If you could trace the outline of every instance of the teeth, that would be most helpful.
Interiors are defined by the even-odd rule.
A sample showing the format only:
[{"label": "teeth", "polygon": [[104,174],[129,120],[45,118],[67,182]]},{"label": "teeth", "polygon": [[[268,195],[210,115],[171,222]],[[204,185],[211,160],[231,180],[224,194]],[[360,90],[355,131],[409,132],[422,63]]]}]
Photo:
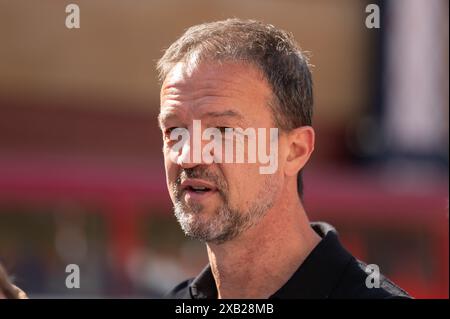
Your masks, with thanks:
[{"label": "teeth", "polygon": [[207,189],[206,187],[196,187],[192,186],[192,189],[197,190],[203,191]]}]

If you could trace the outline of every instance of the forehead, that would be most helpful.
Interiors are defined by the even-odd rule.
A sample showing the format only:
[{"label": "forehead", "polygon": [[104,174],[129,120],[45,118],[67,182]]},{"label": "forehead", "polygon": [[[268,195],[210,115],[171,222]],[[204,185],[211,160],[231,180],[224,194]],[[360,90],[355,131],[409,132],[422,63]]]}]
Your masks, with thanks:
[{"label": "forehead", "polygon": [[267,103],[271,95],[271,91],[270,87],[260,71],[255,67],[251,65],[237,62],[203,62],[199,65],[193,68],[181,62],[174,66],[168,74],[162,86],[161,93],[161,113],[174,112],[186,112],[191,113],[197,116],[207,111],[220,111],[225,108],[236,111],[242,114],[247,115],[254,113],[268,112]]}]

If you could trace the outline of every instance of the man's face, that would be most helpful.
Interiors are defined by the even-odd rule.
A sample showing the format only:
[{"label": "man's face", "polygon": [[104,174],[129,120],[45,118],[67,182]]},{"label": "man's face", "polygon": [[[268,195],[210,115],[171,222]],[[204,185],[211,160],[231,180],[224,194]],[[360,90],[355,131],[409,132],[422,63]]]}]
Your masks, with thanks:
[{"label": "man's face", "polygon": [[[161,95],[160,125],[163,133],[165,166],[168,190],[174,204],[175,214],[183,229],[187,235],[207,242],[219,244],[232,239],[261,220],[267,210],[272,207],[281,190],[282,175],[277,171],[273,174],[260,174],[260,163],[240,163],[217,163],[193,162],[194,128],[194,120],[200,120],[202,133],[206,128],[218,128],[222,133],[228,128],[266,128],[267,132],[274,126],[271,112],[268,105],[271,95],[270,87],[255,67],[240,63],[227,63],[203,62],[192,71],[183,63],[178,63],[168,74],[162,86]],[[171,155],[172,148],[177,141],[171,140],[169,135],[177,128],[186,129],[190,134],[189,141],[184,144],[177,155],[190,159],[189,163],[174,161]],[[245,158],[248,158],[248,148],[244,147]],[[202,147],[209,142],[201,141]],[[269,145],[269,133],[266,140]]]}]

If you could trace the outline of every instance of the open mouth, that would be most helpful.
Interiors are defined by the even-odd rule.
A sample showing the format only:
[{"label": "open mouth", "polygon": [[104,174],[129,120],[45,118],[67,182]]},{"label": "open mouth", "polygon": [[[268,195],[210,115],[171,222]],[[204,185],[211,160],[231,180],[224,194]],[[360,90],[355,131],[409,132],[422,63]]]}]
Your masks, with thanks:
[{"label": "open mouth", "polygon": [[190,192],[194,192],[200,194],[212,191],[212,189],[207,187],[199,186],[189,186],[185,189]]},{"label": "open mouth", "polygon": [[203,200],[216,193],[217,189],[214,184],[204,180],[196,179],[187,179],[181,183],[181,187],[185,194],[185,200]]}]

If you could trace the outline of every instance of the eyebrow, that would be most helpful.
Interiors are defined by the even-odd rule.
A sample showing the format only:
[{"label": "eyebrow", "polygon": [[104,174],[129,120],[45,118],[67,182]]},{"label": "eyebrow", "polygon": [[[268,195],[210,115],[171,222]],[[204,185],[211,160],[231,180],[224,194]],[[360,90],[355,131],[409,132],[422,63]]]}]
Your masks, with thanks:
[{"label": "eyebrow", "polygon": [[161,129],[162,127],[162,123],[165,121],[167,121],[173,118],[178,118],[178,117],[175,113],[163,112],[165,113],[160,113],[158,116],[158,123],[160,127]]},{"label": "eyebrow", "polygon": [[[227,110],[225,111],[217,112],[213,111],[204,113],[201,117],[210,117],[214,118],[227,117],[232,117],[240,119],[244,118],[240,113],[233,110]],[[174,113],[164,112],[166,113],[160,113],[158,116],[158,121],[160,128],[162,125],[162,123],[171,119],[176,119],[179,117]]]},{"label": "eyebrow", "polygon": [[233,110],[225,110],[227,111],[217,112],[208,112],[203,115],[207,117],[212,117],[216,118],[221,117],[235,117],[241,119],[244,117],[239,113]]}]

